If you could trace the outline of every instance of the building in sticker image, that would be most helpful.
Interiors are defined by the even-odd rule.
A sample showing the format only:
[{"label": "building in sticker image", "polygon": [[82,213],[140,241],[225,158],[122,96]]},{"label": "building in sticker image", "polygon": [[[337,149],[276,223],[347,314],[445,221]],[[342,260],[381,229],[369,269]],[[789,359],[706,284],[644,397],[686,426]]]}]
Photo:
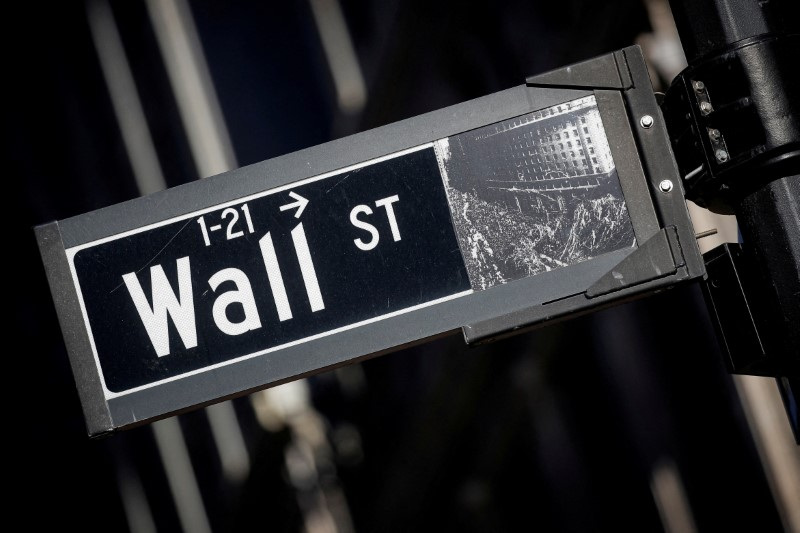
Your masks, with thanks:
[{"label": "building in sticker image", "polygon": [[471,158],[467,163],[468,168],[459,168],[449,174],[452,187],[462,190],[473,190],[484,199],[504,202],[524,214],[564,209],[564,191],[576,191],[575,197],[601,196],[609,191],[619,197],[619,187],[609,146],[594,97],[586,97],[541,110],[473,133],[459,136],[462,153],[478,152],[481,156]]}]

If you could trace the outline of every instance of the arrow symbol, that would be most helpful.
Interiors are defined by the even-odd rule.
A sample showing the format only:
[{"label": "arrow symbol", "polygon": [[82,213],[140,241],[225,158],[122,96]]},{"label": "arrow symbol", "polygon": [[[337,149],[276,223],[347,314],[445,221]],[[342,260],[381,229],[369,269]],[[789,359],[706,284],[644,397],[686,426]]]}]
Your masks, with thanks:
[{"label": "arrow symbol", "polygon": [[280,207],[280,211],[285,211],[289,209],[297,208],[295,215],[294,213],[295,218],[300,218],[301,215],[309,201],[305,198],[298,194],[293,191],[290,191],[288,195],[297,201],[281,206]]}]

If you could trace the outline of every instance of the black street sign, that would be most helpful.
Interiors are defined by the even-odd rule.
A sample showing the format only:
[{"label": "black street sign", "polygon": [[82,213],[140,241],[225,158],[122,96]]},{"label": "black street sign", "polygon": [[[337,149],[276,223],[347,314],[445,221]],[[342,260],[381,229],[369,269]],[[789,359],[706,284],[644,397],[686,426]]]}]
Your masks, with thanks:
[{"label": "black street sign", "polygon": [[[482,342],[541,322],[597,307],[703,275],[681,195],[651,196],[653,180],[678,179],[662,125],[633,133],[624,112],[640,108],[659,117],[649,86],[626,83],[626,76],[647,76],[637,49],[629,49],[586,63],[594,74],[606,68],[600,89],[562,87],[585,70],[577,64],[555,88],[525,86],[120,205],[36,228],[91,435],[133,425],[176,411],[281,382],[462,328],[467,342]],[[543,77],[550,84],[558,72]]]},{"label": "black street sign", "polygon": [[431,145],[318,177],[131,232],[69,250],[108,396],[236,360],[262,354],[399,311],[470,291],[470,284],[451,223],[447,200],[433,147]]}]

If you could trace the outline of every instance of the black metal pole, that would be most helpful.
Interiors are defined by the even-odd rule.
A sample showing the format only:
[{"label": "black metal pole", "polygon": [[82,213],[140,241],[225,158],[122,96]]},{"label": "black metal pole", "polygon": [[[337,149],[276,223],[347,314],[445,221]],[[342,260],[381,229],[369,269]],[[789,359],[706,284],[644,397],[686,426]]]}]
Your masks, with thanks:
[{"label": "black metal pole", "polygon": [[793,0],[754,1],[738,0],[670,0],[670,4],[688,64],[692,66],[705,56],[716,53],[740,41],[761,35],[787,33],[797,30],[797,8]]},{"label": "black metal pole", "polygon": [[[741,254],[743,268],[736,268],[748,320],[727,320],[732,313],[721,304],[731,287],[715,285],[715,270],[709,265],[711,306],[734,372],[778,376],[796,437],[800,426],[797,408],[800,355],[800,75],[796,67],[800,4],[795,0],[752,1],[732,0],[669,0],[689,66],[674,82],[666,99],[665,116],[673,118],[670,131],[677,158],[684,171],[687,196],[703,205],[736,213],[742,237]],[[750,335],[735,330],[745,322],[753,325]],[[737,338],[754,341],[737,345]]]}]

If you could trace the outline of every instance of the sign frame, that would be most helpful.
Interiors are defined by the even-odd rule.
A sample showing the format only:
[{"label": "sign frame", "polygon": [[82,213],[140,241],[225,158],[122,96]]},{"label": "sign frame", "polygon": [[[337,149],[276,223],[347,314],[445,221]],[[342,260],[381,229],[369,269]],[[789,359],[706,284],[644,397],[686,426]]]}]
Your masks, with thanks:
[{"label": "sign frame", "polygon": [[[671,147],[639,47],[630,48],[528,79],[526,84],[480,98],[147,196],[35,228],[36,234],[70,358],[90,436],[98,436],[362,360],[461,330],[468,343],[484,342],[565,317],[588,312],[706,275],[696,244]],[[638,246],[608,253],[586,261],[487,289],[403,310],[249,358],[174,379],[130,393],[109,397],[103,385],[66,250],[214,207],[393,154],[587,96],[594,96],[602,119]],[[660,184],[668,181],[673,185],[667,192]],[[653,121],[640,121],[647,114]]]}]

